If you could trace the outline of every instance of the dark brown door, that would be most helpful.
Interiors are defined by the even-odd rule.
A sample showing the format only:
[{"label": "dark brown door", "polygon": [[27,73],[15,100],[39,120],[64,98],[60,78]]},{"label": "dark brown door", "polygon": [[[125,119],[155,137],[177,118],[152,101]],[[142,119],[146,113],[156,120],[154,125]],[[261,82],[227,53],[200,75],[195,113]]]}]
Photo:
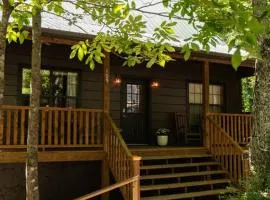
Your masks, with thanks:
[{"label": "dark brown door", "polygon": [[143,81],[125,80],[122,85],[121,90],[121,123],[122,135],[127,144],[147,144],[147,84]]}]

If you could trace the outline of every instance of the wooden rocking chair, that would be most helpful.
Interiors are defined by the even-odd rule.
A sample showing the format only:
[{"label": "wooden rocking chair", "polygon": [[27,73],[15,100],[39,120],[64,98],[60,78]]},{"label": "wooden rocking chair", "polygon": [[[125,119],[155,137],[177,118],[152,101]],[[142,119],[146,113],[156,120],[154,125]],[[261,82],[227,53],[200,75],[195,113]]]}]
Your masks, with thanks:
[{"label": "wooden rocking chair", "polygon": [[[181,139],[184,140],[185,145],[189,145],[193,144],[200,145],[202,141],[201,132],[201,126],[199,125],[196,127],[189,127],[188,124],[187,116],[184,114],[176,112],[177,113],[174,113],[175,124],[176,132],[176,140],[177,144],[180,144]],[[193,130],[196,129],[198,130]]]}]

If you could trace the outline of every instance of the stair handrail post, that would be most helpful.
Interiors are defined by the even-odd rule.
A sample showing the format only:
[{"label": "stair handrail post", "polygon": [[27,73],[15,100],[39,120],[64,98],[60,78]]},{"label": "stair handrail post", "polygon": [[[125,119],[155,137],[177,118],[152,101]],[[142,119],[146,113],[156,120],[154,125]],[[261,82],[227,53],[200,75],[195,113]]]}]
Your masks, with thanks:
[{"label": "stair handrail post", "polygon": [[133,165],[132,174],[133,172],[132,176],[136,176],[139,178],[136,181],[132,182],[132,200],[140,200],[140,177],[139,179],[140,175],[140,165],[141,157],[139,156],[132,156],[132,167]]}]

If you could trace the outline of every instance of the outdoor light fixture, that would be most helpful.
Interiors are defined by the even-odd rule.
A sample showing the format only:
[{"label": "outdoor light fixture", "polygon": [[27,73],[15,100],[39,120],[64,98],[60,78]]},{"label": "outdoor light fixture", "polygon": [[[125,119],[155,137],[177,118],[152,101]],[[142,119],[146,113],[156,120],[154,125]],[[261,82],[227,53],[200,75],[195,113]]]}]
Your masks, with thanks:
[{"label": "outdoor light fixture", "polygon": [[159,82],[157,81],[152,81],[151,83],[151,87],[154,88],[158,88],[159,86]]},{"label": "outdoor light fixture", "polygon": [[117,86],[121,85],[122,81],[120,76],[116,75],[115,76],[115,77],[113,81],[113,83],[116,87]]}]

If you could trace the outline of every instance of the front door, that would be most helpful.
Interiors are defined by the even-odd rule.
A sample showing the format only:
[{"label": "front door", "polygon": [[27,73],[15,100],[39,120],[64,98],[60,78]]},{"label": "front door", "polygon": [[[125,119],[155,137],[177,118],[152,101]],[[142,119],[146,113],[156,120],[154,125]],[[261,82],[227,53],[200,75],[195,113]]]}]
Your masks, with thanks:
[{"label": "front door", "polygon": [[121,89],[121,123],[122,135],[127,144],[147,144],[147,111],[146,113],[147,107],[147,85],[145,81],[135,80],[124,80]]}]

